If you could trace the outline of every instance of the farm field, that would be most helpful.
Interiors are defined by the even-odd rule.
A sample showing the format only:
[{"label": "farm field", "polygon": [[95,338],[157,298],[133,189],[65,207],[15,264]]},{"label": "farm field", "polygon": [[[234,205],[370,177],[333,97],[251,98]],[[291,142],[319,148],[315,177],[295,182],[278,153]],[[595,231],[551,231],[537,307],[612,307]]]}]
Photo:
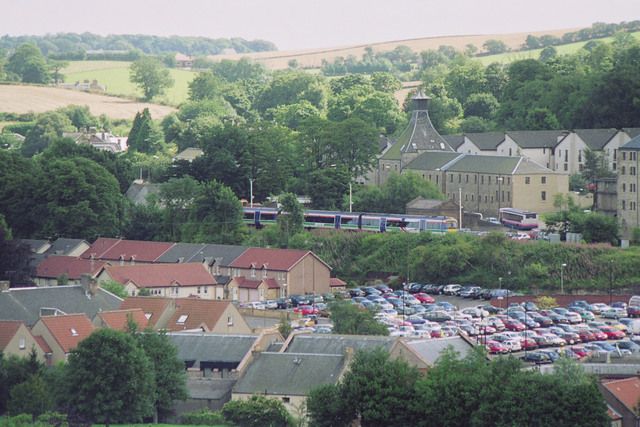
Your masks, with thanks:
[{"label": "farm field", "polygon": [[[107,89],[107,94],[112,95],[130,98],[140,98],[142,95],[142,91],[129,81],[129,67],[132,62],[120,61],[70,61],[68,66],[63,69],[62,73],[65,77],[65,82],[70,83],[87,80],[97,80],[99,84],[105,85]],[[189,70],[170,69],[171,76],[174,80],[174,85],[166,90],[165,94],[153,100],[165,104],[176,106],[188,99],[188,85],[197,73]]]},{"label": "farm field", "polygon": [[52,110],[69,105],[87,105],[93,115],[99,115],[104,114],[111,118],[132,120],[137,112],[145,108],[149,108],[151,114],[154,119],[159,119],[174,111],[172,107],[148,103],[143,103],[117,97],[93,94],[77,91],[51,87],[41,86],[7,85],[0,85],[0,111],[21,114],[31,112],[39,113]]},{"label": "farm field", "polygon": [[[485,66],[494,62],[504,63],[504,64],[519,60],[533,58],[538,58],[542,49],[535,49],[533,50],[514,52],[508,52],[500,54],[477,57],[476,59],[480,60]],[[556,46],[555,47],[558,53],[559,54],[572,54],[580,50],[589,41],[584,41]],[[613,41],[613,37],[605,37],[607,38],[594,39],[594,41],[600,41],[609,43]],[[640,32],[630,33],[635,39],[640,40]]]}]

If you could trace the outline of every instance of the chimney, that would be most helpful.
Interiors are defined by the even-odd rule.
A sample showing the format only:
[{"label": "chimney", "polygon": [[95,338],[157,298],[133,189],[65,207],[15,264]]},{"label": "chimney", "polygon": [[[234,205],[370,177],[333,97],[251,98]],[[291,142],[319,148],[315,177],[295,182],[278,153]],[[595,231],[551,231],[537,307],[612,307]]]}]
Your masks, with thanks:
[{"label": "chimney", "polygon": [[0,292],[5,292],[9,291],[10,287],[10,281],[0,281]]},{"label": "chimney", "polygon": [[92,278],[89,274],[83,274],[80,281],[83,288],[87,297],[90,298],[96,294],[98,286],[96,279]]}]

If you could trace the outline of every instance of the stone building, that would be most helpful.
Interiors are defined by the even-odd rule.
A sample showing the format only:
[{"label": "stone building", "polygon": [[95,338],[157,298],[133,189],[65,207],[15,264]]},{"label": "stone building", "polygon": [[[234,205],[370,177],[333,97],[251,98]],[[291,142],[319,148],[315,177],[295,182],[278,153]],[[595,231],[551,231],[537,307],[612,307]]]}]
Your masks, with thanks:
[{"label": "stone building", "polygon": [[618,165],[617,194],[617,210],[620,223],[620,229],[623,239],[627,239],[631,238],[634,228],[640,227],[640,215],[638,209],[638,202],[640,202],[638,192],[638,185],[640,181],[638,177],[638,169],[640,165],[638,161],[638,154],[640,151],[640,135],[632,139],[621,147],[619,152]]}]

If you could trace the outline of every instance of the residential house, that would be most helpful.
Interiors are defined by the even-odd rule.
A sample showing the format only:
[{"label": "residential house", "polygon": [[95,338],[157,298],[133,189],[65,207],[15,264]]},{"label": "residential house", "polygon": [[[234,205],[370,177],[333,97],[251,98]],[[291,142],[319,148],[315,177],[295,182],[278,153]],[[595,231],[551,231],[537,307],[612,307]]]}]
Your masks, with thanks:
[{"label": "residential house", "polygon": [[126,191],[125,196],[127,199],[136,205],[140,205],[144,206],[148,204],[148,197],[153,195],[154,196],[159,195],[160,191],[161,184],[147,182],[142,179],[135,179]]},{"label": "residential house", "polygon": [[175,331],[193,331],[229,334],[247,334],[253,332],[238,310],[231,302],[193,298],[129,297],[122,304],[121,309],[141,308],[149,321],[149,325],[158,330]]},{"label": "residential house", "polygon": [[467,133],[463,134],[463,143],[456,148],[456,152],[464,154],[483,155],[502,155],[515,156],[517,151],[507,151],[509,154],[499,154],[497,147],[505,141],[505,134],[501,132],[483,132],[481,133]]},{"label": "residential house", "polygon": [[316,255],[310,251],[287,249],[249,248],[229,264],[231,271],[230,277],[243,276],[249,280],[257,280],[274,279],[280,288],[280,296],[299,294],[320,294],[329,292],[330,267]]},{"label": "residential house", "polygon": [[345,291],[347,287],[347,283],[345,282],[341,279],[336,277],[332,277],[331,279],[330,277],[330,284],[331,292],[334,293]]},{"label": "residential house", "polygon": [[185,68],[189,69],[193,67],[193,59],[192,57],[178,52],[178,53],[175,54],[175,59],[176,67],[179,68]]},{"label": "residential house", "polygon": [[37,286],[56,286],[60,284],[64,284],[77,285],[81,284],[81,279],[83,275],[88,275],[94,279],[100,271],[107,263],[103,261],[66,256],[49,256],[41,261],[37,266],[34,281]]},{"label": "residential house", "polygon": [[177,154],[172,158],[173,162],[180,161],[186,161],[190,163],[197,158],[203,155],[205,153],[202,149],[195,147],[188,147]]},{"label": "residential house", "polygon": [[499,155],[509,155],[510,152],[514,156],[522,156],[528,158],[545,167],[554,171],[558,171],[555,160],[556,146],[567,137],[570,131],[562,130],[537,130],[533,131],[508,131],[505,135],[504,141],[498,148]]},{"label": "residential house", "polygon": [[582,171],[585,163],[585,151],[589,150],[599,152],[606,153],[605,148],[611,153],[611,157],[606,160],[610,164],[612,170],[617,156],[617,151],[620,142],[619,138],[614,138],[619,132],[615,129],[575,129],[564,138],[556,145],[555,152],[555,166],[554,170],[571,175]]},{"label": "residential house", "polygon": [[279,298],[281,294],[281,287],[274,277],[268,277],[263,279],[251,280],[243,276],[238,276],[231,279],[227,286],[228,295],[231,300],[241,302],[262,301]]},{"label": "residential house", "polygon": [[116,136],[106,131],[99,132],[92,128],[90,131],[85,132],[63,133],[63,137],[69,138],[73,139],[76,144],[90,145],[97,149],[114,153],[118,153],[127,151],[128,147],[127,143],[128,137]]},{"label": "residential house", "polygon": [[159,296],[177,298],[195,297],[209,299],[214,299],[217,282],[204,265],[197,263],[188,263],[184,264],[143,264],[118,266],[105,266],[98,275],[99,283],[114,281],[123,285],[128,295],[135,296],[139,294],[142,289],[146,289],[151,296]]},{"label": "residential house", "polygon": [[51,243],[47,240],[37,239],[18,239],[19,242],[28,246],[33,254],[43,254],[51,247]]},{"label": "residential house", "polygon": [[49,287],[9,288],[0,292],[0,317],[4,320],[20,320],[30,327],[34,325],[41,316],[54,315],[62,315],[70,313],[83,313],[89,318],[93,318],[99,311],[114,310],[119,308],[122,303],[122,299],[99,287],[93,281],[87,281],[86,284]]},{"label": "residential house", "polygon": [[129,331],[129,322],[133,322],[138,331],[143,331],[148,327],[149,322],[145,315],[145,312],[140,308],[133,308],[135,309],[114,310],[98,312],[91,323],[97,328],[106,328],[124,331]]},{"label": "residential house", "polygon": [[54,255],[59,256],[79,257],[85,250],[89,248],[89,243],[82,239],[59,238],[52,242],[44,240],[21,239],[20,241],[29,245],[32,251],[30,258],[30,265],[35,269],[44,259]]},{"label": "residential house", "polygon": [[618,163],[617,194],[617,216],[620,222],[620,229],[623,239],[631,239],[634,229],[640,227],[640,211],[638,207],[640,200],[638,189],[640,182],[639,175],[640,161],[638,160],[640,151],[640,134],[619,148]]},{"label": "residential house", "polygon": [[621,420],[616,424],[612,420],[612,426],[627,427],[635,427],[640,426],[640,417],[638,414],[638,404],[640,401],[640,378],[636,376],[628,378],[613,380],[604,380],[597,385],[604,398],[609,408],[610,413],[617,414]]},{"label": "residential house", "polygon": [[255,355],[254,359],[232,389],[232,400],[239,400],[248,399],[252,396],[257,394],[281,400],[289,412],[295,414],[302,406],[311,390],[320,386],[330,384],[336,384],[345,373],[350,361],[350,353],[344,354],[319,354],[262,352]]},{"label": "residential house", "polygon": [[87,259],[94,259],[106,261],[117,261],[120,265],[142,263],[154,263],[163,254],[175,244],[166,242],[126,240],[113,238],[98,238],[80,257]]},{"label": "residential house", "polygon": [[23,322],[15,320],[0,320],[0,353],[6,357],[13,355],[20,357],[28,357],[33,349],[36,353],[38,360],[47,364],[47,352],[50,353],[50,349],[41,337],[35,337]]},{"label": "residential house", "polygon": [[70,351],[76,348],[80,341],[88,337],[94,331],[94,326],[86,315],[82,314],[70,314],[51,316],[42,316],[32,328],[32,334],[41,336],[51,349],[51,360],[54,364],[60,361],[66,361]]}]

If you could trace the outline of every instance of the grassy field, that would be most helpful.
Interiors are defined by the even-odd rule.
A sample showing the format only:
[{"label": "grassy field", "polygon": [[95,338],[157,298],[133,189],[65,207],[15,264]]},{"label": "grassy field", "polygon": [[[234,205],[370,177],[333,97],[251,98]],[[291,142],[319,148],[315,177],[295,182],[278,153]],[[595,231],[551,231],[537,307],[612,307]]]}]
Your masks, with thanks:
[{"label": "grassy field", "polygon": [[[78,81],[89,80],[96,80],[107,88],[107,94],[132,98],[140,98],[143,92],[129,80],[129,70],[130,62],[120,61],[70,61],[68,66],[62,70],[66,82],[71,83]],[[197,73],[189,70],[170,69],[171,75],[175,82],[173,86],[166,91],[165,95],[157,97],[154,101],[170,105],[176,106],[188,99],[188,85]]]},{"label": "grassy field", "polygon": [[[494,62],[505,63],[509,63],[518,60],[533,58],[536,59],[538,58],[542,49],[536,49],[532,50],[515,52],[508,52],[500,54],[480,57],[477,58],[486,66],[487,65]],[[560,54],[573,54],[580,50],[588,41],[582,41],[584,42],[579,42],[556,46],[555,47],[559,55]],[[597,39],[597,41],[610,42],[614,39],[611,37]],[[640,40],[640,32],[631,33],[635,39]]]},{"label": "grassy field", "polygon": [[98,95],[72,90],[51,87],[39,86],[7,85],[0,85],[0,111],[21,114],[31,112],[39,113],[52,110],[69,105],[86,105],[94,115],[104,114],[115,119],[133,119],[136,113],[148,107],[154,120],[160,118],[174,111],[173,107],[147,103],[143,103],[111,96]]}]

